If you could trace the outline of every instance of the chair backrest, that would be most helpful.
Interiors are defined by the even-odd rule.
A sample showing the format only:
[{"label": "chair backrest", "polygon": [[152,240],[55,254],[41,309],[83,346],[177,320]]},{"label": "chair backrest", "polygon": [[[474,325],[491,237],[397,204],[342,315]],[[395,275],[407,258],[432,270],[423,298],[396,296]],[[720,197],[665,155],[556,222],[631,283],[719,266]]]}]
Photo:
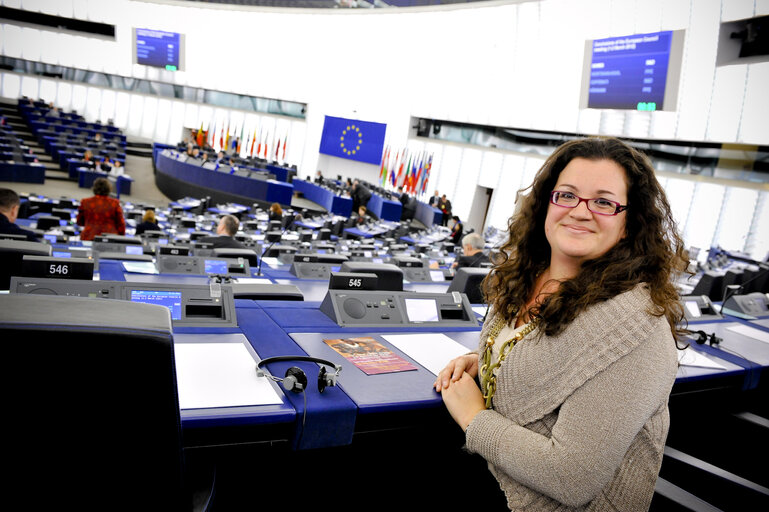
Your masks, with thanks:
[{"label": "chair backrest", "polygon": [[11,276],[22,276],[22,263],[24,255],[49,256],[52,254],[52,247],[47,244],[35,242],[16,240],[2,239],[0,242],[0,290],[8,290]]},{"label": "chair backrest", "polygon": [[466,294],[471,304],[480,304],[484,303],[481,287],[481,283],[486,276],[490,273],[490,268],[463,267],[458,269],[447,291],[450,292],[457,291]]},{"label": "chair backrest", "polygon": [[6,481],[19,495],[34,496],[35,506],[43,510],[57,508],[66,496],[72,497],[79,510],[94,510],[118,499],[121,509],[189,510],[184,491],[181,426],[178,400],[170,313],[166,308],[111,299],[9,294],[0,296],[0,327],[10,362],[0,376],[7,393],[4,405],[7,416],[6,432],[13,440],[4,451],[4,459],[13,470]]}]

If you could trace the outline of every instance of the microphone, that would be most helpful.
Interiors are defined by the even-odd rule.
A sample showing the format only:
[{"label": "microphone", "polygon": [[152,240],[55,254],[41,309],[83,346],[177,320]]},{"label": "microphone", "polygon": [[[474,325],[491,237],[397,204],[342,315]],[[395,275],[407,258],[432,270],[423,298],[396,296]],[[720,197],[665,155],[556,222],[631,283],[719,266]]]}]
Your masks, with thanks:
[{"label": "microphone", "polygon": [[281,237],[274,241],[270,243],[260,256],[257,268],[257,276],[262,276],[261,270],[263,262],[264,256],[269,250],[274,245],[281,240],[283,235],[287,231],[288,225],[281,230]]},{"label": "microphone", "polygon": [[721,310],[722,313],[729,299],[736,295],[740,294],[744,289],[746,285],[766,275],[769,271],[769,266],[768,266],[762,262],[756,262],[760,270],[754,277],[738,285],[728,285],[722,301]]}]

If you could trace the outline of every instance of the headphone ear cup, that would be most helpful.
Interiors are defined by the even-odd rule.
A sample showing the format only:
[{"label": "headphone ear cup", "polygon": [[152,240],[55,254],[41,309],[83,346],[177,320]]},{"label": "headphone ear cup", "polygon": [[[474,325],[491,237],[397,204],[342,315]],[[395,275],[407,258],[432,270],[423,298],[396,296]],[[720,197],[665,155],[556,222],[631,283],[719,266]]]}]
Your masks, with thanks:
[{"label": "headphone ear cup", "polygon": [[283,382],[284,387],[288,390],[298,393],[304,391],[307,386],[307,378],[305,373],[299,367],[290,367],[286,373]]},{"label": "headphone ear cup", "polygon": [[325,367],[321,367],[318,374],[318,390],[321,394],[329,384],[330,385],[329,381],[327,378],[327,372]]}]

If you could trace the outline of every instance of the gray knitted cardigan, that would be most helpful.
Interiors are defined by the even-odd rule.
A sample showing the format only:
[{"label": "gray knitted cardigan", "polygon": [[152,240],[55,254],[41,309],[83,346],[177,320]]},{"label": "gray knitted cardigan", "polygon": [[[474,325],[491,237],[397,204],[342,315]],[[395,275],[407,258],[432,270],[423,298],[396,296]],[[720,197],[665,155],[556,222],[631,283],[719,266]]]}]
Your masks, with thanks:
[{"label": "gray knitted cardigan", "polygon": [[[580,315],[559,335],[550,337],[536,329],[513,348],[499,369],[493,407],[476,415],[466,431],[466,449],[484,457],[504,492],[511,510],[531,511],[579,510],[602,511],[639,511],[649,509],[669,425],[668,399],[677,371],[676,346],[665,317],[656,317],[650,314],[652,304],[646,285],[638,286],[607,301],[594,305]],[[481,335],[482,348],[494,317],[486,319]]]}]

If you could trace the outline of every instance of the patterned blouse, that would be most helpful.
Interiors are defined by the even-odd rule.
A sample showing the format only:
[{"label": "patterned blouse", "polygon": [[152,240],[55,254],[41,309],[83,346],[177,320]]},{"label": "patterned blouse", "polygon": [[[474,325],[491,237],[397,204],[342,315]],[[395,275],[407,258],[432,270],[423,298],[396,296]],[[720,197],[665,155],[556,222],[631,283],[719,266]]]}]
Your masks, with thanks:
[{"label": "patterned blouse", "polygon": [[125,235],[125,221],[122,209],[119,200],[111,197],[97,195],[92,197],[83,199],[80,204],[77,220],[78,225],[85,226],[80,236],[81,240],[93,240],[95,236],[106,233]]}]

